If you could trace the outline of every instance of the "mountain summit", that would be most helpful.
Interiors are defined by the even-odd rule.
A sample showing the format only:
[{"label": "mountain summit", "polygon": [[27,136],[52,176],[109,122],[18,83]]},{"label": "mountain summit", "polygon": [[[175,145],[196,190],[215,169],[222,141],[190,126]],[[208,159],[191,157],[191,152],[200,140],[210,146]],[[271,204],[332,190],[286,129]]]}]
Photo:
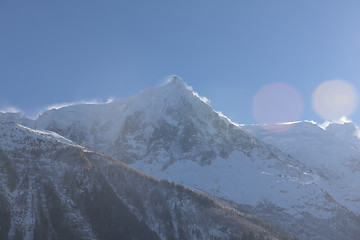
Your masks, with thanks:
[{"label": "mountain summit", "polygon": [[170,85],[176,86],[180,88],[184,88],[185,87],[186,89],[186,86],[182,79],[178,76],[177,75],[173,75],[171,76],[170,76],[167,82],[167,84],[172,84]]},{"label": "mountain summit", "polygon": [[57,110],[53,109],[42,114],[37,121],[40,128],[54,131],[81,144],[97,151],[109,154],[116,158],[128,163],[133,163],[139,160],[156,161],[164,168],[176,160],[185,159],[191,159],[207,165],[213,159],[220,155],[225,157],[234,146],[243,142],[249,143],[254,142],[249,135],[239,128],[234,127],[228,120],[215,112],[207,102],[183,83],[179,77],[173,76],[167,83],[160,87],[147,89],[129,98],[107,104],[97,105],[76,105],[62,108]]}]

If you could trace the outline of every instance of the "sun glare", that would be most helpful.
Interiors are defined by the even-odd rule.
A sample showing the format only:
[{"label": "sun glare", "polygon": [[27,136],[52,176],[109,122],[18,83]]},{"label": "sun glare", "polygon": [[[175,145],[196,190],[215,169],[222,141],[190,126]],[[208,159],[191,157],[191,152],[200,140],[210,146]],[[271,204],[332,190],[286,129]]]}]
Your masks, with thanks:
[{"label": "sun glare", "polygon": [[320,84],[314,92],[312,98],[312,106],[316,113],[321,117],[326,120],[337,120],[343,117],[347,117],[352,114],[355,110],[357,106],[358,100],[358,95],[357,91],[354,86],[347,82],[342,80],[331,80]]},{"label": "sun glare", "polygon": [[253,115],[256,121],[261,124],[271,124],[285,122],[292,122],[298,120],[301,116],[303,112],[304,107],[304,103],[302,97],[296,89],[289,85],[281,82],[276,82],[278,83],[273,83],[263,86],[257,93],[253,99]]}]

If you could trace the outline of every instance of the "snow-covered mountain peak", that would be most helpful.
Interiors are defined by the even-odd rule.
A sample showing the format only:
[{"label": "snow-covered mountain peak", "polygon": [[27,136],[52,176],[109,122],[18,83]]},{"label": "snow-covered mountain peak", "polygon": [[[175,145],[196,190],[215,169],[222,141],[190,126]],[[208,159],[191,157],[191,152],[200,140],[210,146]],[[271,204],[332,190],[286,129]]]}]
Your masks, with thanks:
[{"label": "snow-covered mountain peak", "polygon": [[160,101],[155,104],[159,104],[161,102],[167,102],[173,104],[181,100],[185,100],[196,104],[199,100],[204,103],[209,104],[209,100],[206,98],[201,96],[197,93],[189,86],[179,77],[175,75],[171,75],[168,79],[165,84],[157,88],[150,88],[144,91],[139,94],[134,96],[137,100],[141,99],[152,98]]},{"label": "snow-covered mountain peak", "polygon": [[[36,120],[39,129],[45,129],[54,131],[76,142],[101,152],[109,154],[127,162],[131,162],[146,155],[157,159],[159,155],[167,159],[181,158],[182,153],[193,153],[200,156],[207,152],[205,159],[213,159],[224,148],[228,148],[236,142],[233,138],[239,140],[240,135],[248,136],[239,129],[232,125],[230,121],[213,110],[206,98],[202,98],[188,86],[178,76],[172,76],[166,84],[156,88],[150,88],[128,98],[106,104],[86,104],[74,105],[58,109],[53,109],[45,112]],[[215,146],[209,146],[208,142],[219,143]]]},{"label": "snow-covered mountain peak", "polygon": [[179,87],[186,87],[186,85],[183,81],[182,78],[176,75],[171,75],[168,79],[167,84],[175,85]]},{"label": "snow-covered mountain peak", "polygon": [[335,136],[342,141],[345,142],[349,143],[355,147],[359,149],[360,149],[360,129],[358,125],[357,126],[354,122],[348,121],[350,122],[338,123],[329,123],[329,125],[325,128],[327,132]]}]

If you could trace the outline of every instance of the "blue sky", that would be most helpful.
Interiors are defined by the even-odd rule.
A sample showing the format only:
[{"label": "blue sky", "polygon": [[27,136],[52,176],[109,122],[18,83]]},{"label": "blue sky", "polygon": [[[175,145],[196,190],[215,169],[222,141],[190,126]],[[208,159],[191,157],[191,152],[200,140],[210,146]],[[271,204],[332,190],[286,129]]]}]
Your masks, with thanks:
[{"label": "blue sky", "polygon": [[[360,3],[356,1],[189,1],[135,1],[0,1],[0,109],[15,107],[32,116],[51,104],[95,99],[102,101],[112,98],[120,99],[134,94],[145,88],[159,86],[167,75],[176,74],[201,95],[210,99],[213,107],[237,122],[244,123],[254,123],[253,110],[253,99],[263,86],[278,82],[285,83],[297,91],[303,100],[303,112],[296,118],[306,120],[324,121],[313,109],[311,102],[313,92],[323,82],[336,79],[342,79],[352,84],[356,89],[360,89]],[[360,107],[348,118],[360,124]]]}]

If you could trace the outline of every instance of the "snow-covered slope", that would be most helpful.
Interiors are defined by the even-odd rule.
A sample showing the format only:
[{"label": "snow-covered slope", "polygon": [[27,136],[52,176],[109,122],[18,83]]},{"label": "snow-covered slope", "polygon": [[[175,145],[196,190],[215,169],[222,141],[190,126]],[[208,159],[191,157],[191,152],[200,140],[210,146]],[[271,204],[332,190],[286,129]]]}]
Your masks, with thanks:
[{"label": "snow-covered slope", "polygon": [[260,219],[237,211],[233,205],[164,180],[156,180],[118,161],[83,148],[54,133],[37,131],[14,123],[0,123],[0,239],[67,239],[213,239],[294,239],[294,238]]},{"label": "snow-covered slope", "polygon": [[[287,148],[265,139],[250,127],[242,127],[233,123],[221,114],[213,110],[205,98],[202,98],[188,87],[177,77],[173,77],[168,83],[158,88],[148,89],[127,99],[106,104],[76,105],[45,112],[35,121],[39,128],[53,131],[91,149],[108,154],[155,177],[162,177],[234,202],[253,206],[252,211],[292,232],[303,239],[352,239],[359,234],[360,225],[353,213],[357,211],[357,203],[351,205],[339,198],[335,190],[344,186],[336,185],[336,163],[328,170],[321,169],[321,164],[326,164],[323,158],[316,158],[320,167],[300,156],[291,154],[291,148],[296,148],[296,141],[283,142]],[[324,130],[315,128],[313,135],[318,136]],[[304,133],[304,138],[308,137],[307,132],[300,129],[299,133]],[[356,193],[349,195],[351,199],[355,199]],[[330,179],[327,185],[323,182],[326,178]],[[329,145],[329,150],[338,151]],[[301,149],[297,147],[298,151],[301,156]]]},{"label": "snow-covered slope", "polygon": [[[349,123],[341,124],[335,123],[328,125],[326,129],[321,128],[314,122],[303,122],[291,123],[292,126],[286,131],[275,132],[266,130],[261,125],[247,125],[243,127],[260,139],[290,154],[311,168],[313,172],[320,176],[316,179],[316,183],[329,193],[335,200],[354,212],[358,216],[360,213],[360,194],[358,190],[360,187],[360,147],[360,140],[357,138],[358,134],[358,127],[353,123]],[[280,128],[281,124],[273,127]]]}]

